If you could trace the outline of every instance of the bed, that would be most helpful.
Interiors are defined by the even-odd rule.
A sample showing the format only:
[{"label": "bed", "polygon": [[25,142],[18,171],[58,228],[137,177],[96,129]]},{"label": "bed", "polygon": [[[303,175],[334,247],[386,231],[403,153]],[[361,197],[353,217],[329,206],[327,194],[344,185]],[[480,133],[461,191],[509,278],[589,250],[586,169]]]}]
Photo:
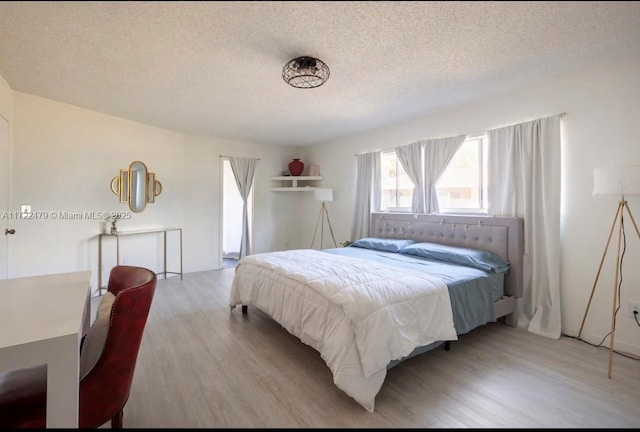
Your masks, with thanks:
[{"label": "bed", "polygon": [[[316,349],[332,372],[335,385],[371,412],[375,409],[375,396],[383,385],[388,369],[409,358],[456,340],[457,336],[492,321],[501,320],[514,327],[516,298],[522,295],[523,222],[518,218],[451,216],[373,213],[371,222],[373,243],[366,239],[357,247],[327,249],[323,251],[309,250],[283,251],[252,255],[242,259],[236,268],[230,295],[231,310],[240,304],[245,314],[249,305],[264,312],[304,343]],[[476,267],[479,255],[483,264]]]}]

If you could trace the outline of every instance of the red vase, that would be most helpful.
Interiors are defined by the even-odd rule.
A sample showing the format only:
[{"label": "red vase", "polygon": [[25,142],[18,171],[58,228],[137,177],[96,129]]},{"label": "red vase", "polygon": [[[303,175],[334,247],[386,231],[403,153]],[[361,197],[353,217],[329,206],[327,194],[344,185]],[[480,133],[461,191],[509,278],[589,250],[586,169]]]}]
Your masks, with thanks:
[{"label": "red vase", "polygon": [[304,167],[304,163],[300,161],[300,159],[295,158],[288,164],[289,171],[292,176],[299,176],[303,173]]}]

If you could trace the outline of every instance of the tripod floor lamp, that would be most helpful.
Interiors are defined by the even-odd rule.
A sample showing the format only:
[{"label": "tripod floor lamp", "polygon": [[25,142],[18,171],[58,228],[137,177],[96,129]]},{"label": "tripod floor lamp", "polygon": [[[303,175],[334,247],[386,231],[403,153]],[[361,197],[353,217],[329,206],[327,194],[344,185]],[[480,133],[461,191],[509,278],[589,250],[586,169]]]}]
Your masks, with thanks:
[{"label": "tripod floor lamp", "polygon": [[626,242],[626,237],[624,225],[624,214],[627,213],[640,240],[640,232],[625,196],[636,194],[640,194],[640,166],[626,166],[594,170],[594,196],[609,195],[616,195],[620,197],[614,218],[600,263],[578,335],[578,339],[580,339],[600,275],[613,234],[617,226],[617,249],[615,265],[615,274],[613,288],[613,300],[611,320],[608,375],[611,379],[616,318],[616,314],[619,307],[620,289],[622,278],[622,267]]},{"label": "tripod floor lamp", "polygon": [[329,188],[316,188],[314,191],[315,200],[322,202],[318,218],[311,243],[312,250],[318,229],[320,225],[320,249],[323,249],[324,227],[325,218],[335,247],[337,247],[337,245],[330,221],[328,211],[326,206],[326,202],[333,202],[333,190]]}]

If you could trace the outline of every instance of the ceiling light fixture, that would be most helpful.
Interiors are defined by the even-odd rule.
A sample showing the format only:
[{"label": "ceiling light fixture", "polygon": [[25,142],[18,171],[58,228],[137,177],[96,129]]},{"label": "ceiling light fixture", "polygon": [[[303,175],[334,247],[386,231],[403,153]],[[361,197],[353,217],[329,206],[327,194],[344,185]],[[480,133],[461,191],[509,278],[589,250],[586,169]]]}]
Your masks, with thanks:
[{"label": "ceiling light fixture", "polygon": [[294,59],[285,64],[282,74],[284,81],[290,85],[297,88],[313,88],[318,87],[325,83],[329,77],[330,73],[329,68],[325,63],[318,59],[310,57],[302,56]]}]

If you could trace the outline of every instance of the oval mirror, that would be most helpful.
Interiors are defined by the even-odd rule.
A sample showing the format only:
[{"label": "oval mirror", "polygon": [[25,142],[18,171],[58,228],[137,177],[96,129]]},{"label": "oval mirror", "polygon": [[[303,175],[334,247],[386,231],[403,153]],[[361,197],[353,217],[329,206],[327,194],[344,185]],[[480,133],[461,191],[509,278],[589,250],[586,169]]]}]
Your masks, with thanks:
[{"label": "oval mirror", "polygon": [[144,210],[147,200],[147,169],[144,163],[135,160],[130,166],[129,171],[130,186],[129,201],[129,207],[134,212],[140,212]]}]

